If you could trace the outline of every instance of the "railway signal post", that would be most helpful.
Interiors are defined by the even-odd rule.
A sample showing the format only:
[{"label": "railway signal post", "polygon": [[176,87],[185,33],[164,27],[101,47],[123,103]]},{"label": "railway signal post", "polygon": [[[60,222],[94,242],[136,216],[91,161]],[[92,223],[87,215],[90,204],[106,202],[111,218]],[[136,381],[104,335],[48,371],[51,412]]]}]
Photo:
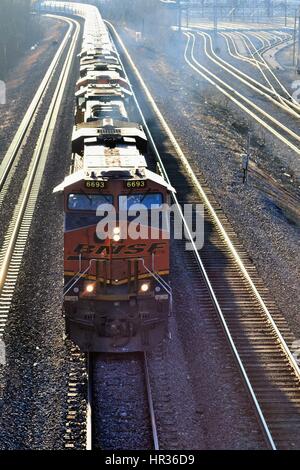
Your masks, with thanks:
[{"label": "railway signal post", "polygon": [[247,147],[247,151],[246,153],[241,155],[242,159],[243,180],[243,184],[246,184],[248,180],[248,174],[250,158],[250,151],[251,139],[251,135],[249,132],[248,137]]}]

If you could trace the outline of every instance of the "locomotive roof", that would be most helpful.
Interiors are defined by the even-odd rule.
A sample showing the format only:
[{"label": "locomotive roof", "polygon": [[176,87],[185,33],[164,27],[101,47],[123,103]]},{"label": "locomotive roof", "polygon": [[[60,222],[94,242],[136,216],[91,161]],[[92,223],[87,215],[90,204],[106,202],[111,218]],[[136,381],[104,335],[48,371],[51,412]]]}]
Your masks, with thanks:
[{"label": "locomotive roof", "polygon": [[94,139],[95,145],[101,145],[105,139],[106,142],[115,142],[119,145],[126,141],[126,139],[131,138],[135,139],[136,145],[141,150],[146,148],[147,139],[143,129],[140,125],[133,123],[122,121],[116,121],[115,123],[116,127],[110,128],[103,126],[103,121],[93,121],[77,125],[73,131],[72,142],[72,152],[81,155],[83,155],[88,138],[90,144],[92,139]]},{"label": "locomotive roof", "polygon": [[80,64],[84,65],[84,64],[92,62],[95,63],[99,63],[119,65],[119,63],[118,59],[108,52],[104,51],[103,53],[96,55],[87,55],[81,58],[80,60]]},{"label": "locomotive roof", "polygon": [[[124,180],[132,180],[133,178],[138,179],[148,180],[152,181],[165,188],[172,193],[176,193],[176,191],[168,182],[163,179],[163,177],[151,171],[146,168],[143,169],[143,178],[139,177],[139,178],[135,177],[136,172],[136,168],[131,169],[131,176],[128,177],[118,178]],[[86,174],[85,170],[81,170],[77,172],[67,176],[61,184],[54,188],[53,193],[58,193],[62,192],[67,188],[73,186],[73,185],[82,181],[88,181],[92,179],[91,176]],[[112,170],[116,172],[116,174],[123,171],[124,173],[124,168],[120,168],[114,167]],[[110,178],[103,176],[102,177],[92,178],[95,180],[106,180]],[[108,172],[109,168],[105,167],[104,172]]]},{"label": "locomotive roof", "polygon": [[106,52],[117,57],[117,53],[115,49],[112,45],[111,43],[106,43],[100,42],[99,46],[94,43],[90,45],[86,44],[87,45],[83,45],[82,49],[79,55],[81,57],[92,55],[104,54],[103,53],[104,50]]},{"label": "locomotive roof", "polygon": [[93,120],[99,120],[108,118],[124,120],[128,121],[128,117],[124,103],[122,99],[113,99],[106,101],[96,100],[86,100],[85,119],[86,122]]},{"label": "locomotive roof", "polygon": [[112,66],[121,68],[120,64],[119,63],[115,58],[111,57],[107,58],[107,56],[102,56],[102,55],[97,57],[93,56],[87,56],[81,59],[80,62],[80,66],[82,67],[88,65],[94,65],[96,64],[101,66],[114,67]]},{"label": "locomotive roof", "polygon": [[112,71],[106,71],[88,70],[85,76],[80,78],[76,83],[77,87],[81,86],[81,84],[84,84],[89,81],[94,81],[98,79],[105,79],[118,81],[123,84],[128,86],[129,88],[129,85],[126,79],[121,76],[118,72]]},{"label": "locomotive roof", "polygon": [[116,169],[136,169],[138,168],[143,169],[147,167],[147,164],[144,156],[140,154],[140,153],[135,145],[135,139],[125,138],[124,143],[114,148],[111,148],[104,145],[98,145],[88,141],[90,139],[85,139],[84,162],[84,169],[87,175],[93,172],[99,176],[103,170],[107,171]]},{"label": "locomotive roof", "polygon": [[101,99],[101,97],[113,98],[118,97],[124,97],[125,94],[132,95],[130,91],[122,87],[118,84],[90,84],[78,90],[75,94],[76,97],[85,96],[87,100],[90,97],[95,97]]},{"label": "locomotive roof", "polygon": [[95,62],[91,63],[88,63],[80,65],[80,72],[83,77],[83,73],[87,73],[89,71],[95,71],[112,72],[116,72],[120,74],[121,75],[123,71],[121,66],[116,64],[110,64],[103,62]]},{"label": "locomotive roof", "polygon": [[111,119],[104,119],[85,123],[81,123],[76,125],[73,131],[72,142],[74,148],[79,150],[74,150],[79,153],[84,144],[84,140],[87,138],[91,138],[100,139],[103,137],[107,137],[107,138],[115,136],[124,138],[127,137],[135,137],[147,141],[147,138],[141,125],[136,123],[120,121],[115,121]]}]

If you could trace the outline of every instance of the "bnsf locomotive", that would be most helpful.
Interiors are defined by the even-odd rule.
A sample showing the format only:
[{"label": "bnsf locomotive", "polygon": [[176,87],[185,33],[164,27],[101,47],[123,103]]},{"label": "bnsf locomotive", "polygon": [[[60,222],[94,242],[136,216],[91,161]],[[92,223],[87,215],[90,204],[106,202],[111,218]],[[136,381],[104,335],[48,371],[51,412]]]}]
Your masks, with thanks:
[{"label": "bnsf locomotive", "polygon": [[[131,89],[118,55],[99,12],[95,7],[79,5],[85,16],[85,26],[82,50],[80,56],[80,75],[76,89],[75,125],[72,140],[72,162],[70,173],[54,191],[63,193],[65,217],[64,234],[64,307],[67,336],[77,344],[82,351],[107,352],[144,351],[160,343],[167,333],[172,297],[171,289],[168,282],[169,268],[169,225],[163,223],[164,212],[162,208],[168,203],[173,190],[163,178],[148,168],[149,155],[146,136],[141,125],[132,120],[135,110]],[[131,214],[135,207],[144,207],[142,222]],[[158,216],[152,221],[154,212],[158,212]],[[72,6],[78,9],[78,4]]]}]

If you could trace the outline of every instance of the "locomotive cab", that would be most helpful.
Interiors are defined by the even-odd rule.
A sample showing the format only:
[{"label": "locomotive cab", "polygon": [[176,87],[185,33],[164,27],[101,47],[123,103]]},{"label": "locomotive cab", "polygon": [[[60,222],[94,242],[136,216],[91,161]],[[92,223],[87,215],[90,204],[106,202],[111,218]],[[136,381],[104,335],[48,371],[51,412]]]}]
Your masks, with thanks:
[{"label": "locomotive cab", "polygon": [[[79,128],[73,137],[73,148],[78,151],[84,141],[84,167],[66,178],[63,184],[57,187],[55,191],[64,193],[65,230],[64,277],[64,308],[66,319],[66,333],[83,351],[110,352],[143,351],[151,348],[162,341],[167,333],[168,318],[171,309],[172,293],[168,282],[169,266],[169,223],[166,208],[173,190],[162,177],[148,170],[144,156],[139,152],[143,145],[137,138],[123,137],[116,147],[103,146],[100,141],[80,137],[80,132],[87,133]],[[139,209],[137,218],[134,213],[135,208]]]}]

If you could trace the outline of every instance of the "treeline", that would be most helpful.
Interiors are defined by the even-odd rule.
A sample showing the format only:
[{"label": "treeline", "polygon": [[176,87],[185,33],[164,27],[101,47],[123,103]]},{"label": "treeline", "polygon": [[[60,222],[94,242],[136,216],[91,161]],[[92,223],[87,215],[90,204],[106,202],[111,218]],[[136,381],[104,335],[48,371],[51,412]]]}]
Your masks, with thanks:
[{"label": "treeline", "polygon": [[0,79],[5,77],[8,70],[28,47],[36,40],[38,34],[36,22],[30,13],[31,9],[31,0],[0,0]]},{"label": "treeline", "polygon": [[111,19],[115,24],[119,24],[123,23],[136,31],[140,31],[147,40],[151,42],[152,39],[158,40],[160,39],[164,42],[168,40],[171,25],[176,23],[176,15],[177,13],[168,9],[158,0],[107,0],[102,3],[101,11],[103,11],[106,17]]}]

